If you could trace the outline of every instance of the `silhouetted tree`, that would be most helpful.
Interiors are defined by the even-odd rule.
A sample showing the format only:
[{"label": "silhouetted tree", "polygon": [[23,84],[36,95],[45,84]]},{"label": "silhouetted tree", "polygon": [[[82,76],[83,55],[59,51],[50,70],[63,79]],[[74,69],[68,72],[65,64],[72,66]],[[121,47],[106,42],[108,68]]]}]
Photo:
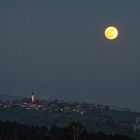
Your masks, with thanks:
[{"label": "silhouetted tree", "polygon": [[55,125],[50,128],[50,130],[49,130],[45,127],[41,127],[33,125],[19,124],[16,122],[4,121],[6,122],[0,121],[0,140],[133,140],[132,138],[125,136],[121,135],[117,135],[113,136],[110,134],[111,135],[107,135],[104,133],[95,133],[86,131],[80,122],[74,122],[70,123],[68,127],[62,128],[59,127]]}]

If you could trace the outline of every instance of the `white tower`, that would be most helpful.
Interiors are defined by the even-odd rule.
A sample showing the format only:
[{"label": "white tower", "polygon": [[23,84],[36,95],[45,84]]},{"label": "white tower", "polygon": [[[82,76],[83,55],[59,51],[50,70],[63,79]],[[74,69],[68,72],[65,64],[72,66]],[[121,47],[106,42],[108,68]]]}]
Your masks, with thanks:
[{"label": "white tower", "polygon": [[32,97],[31,97],[33,105],[35,102],[35,96],[32,90]]}]

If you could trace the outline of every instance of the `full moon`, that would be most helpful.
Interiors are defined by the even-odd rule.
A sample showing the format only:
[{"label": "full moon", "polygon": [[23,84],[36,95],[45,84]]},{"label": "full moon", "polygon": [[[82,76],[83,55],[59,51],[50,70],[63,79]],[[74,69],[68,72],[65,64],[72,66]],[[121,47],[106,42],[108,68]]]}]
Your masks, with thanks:
[{"label": "full moon", "polygon": [[116,27],[110,26],[111,27],[107,27],[105,30],[105,34],[104,32],[106,38],[110,40],[112,40],[116,39],[118,35],[118,31]]}]

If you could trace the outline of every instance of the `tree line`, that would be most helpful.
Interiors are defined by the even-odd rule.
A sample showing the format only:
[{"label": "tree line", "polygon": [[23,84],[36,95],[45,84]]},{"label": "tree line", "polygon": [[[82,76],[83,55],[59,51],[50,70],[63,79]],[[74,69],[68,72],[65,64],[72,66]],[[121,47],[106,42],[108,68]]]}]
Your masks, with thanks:
[{"label": "tree line", "polygon": [[108,135],[104,133],[98,132],[99,133],[90,132],[86,131],[80,122],[72,122],[66,127],[61,128],[55,125],[54,125],[49,129],[45,127],[41,127],[33,125],[21,124],[20,124],[16,122],[4,121],[0,121],[0,140],[133,140],[133,139],[127,136],[121,135]]}]

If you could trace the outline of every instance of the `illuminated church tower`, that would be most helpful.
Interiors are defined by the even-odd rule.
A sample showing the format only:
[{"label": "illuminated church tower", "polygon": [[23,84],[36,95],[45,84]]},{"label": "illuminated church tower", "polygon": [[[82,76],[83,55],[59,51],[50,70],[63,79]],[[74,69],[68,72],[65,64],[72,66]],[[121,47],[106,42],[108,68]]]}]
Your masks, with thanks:
[{"label": "illuminated church tower", "polygon": [[32,97],[31,97],[33,105],[35,102],[35,96],[32,90]]}]

